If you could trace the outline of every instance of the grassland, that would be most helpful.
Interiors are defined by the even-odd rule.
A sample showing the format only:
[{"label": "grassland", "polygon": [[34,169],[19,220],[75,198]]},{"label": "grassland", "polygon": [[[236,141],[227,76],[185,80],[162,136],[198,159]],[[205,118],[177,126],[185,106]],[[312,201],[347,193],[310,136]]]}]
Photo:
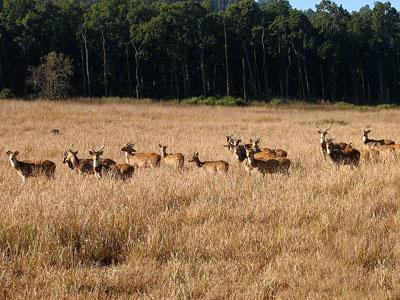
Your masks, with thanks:
[{"label": "grassland", "polygon": [[[43,298],[51,299],[118,298],[168,299],[223,298],[248,299],[347,299],[384,298],[395,299],[400,297],[400,161],[381,162],[337,170],[329,164],[322,162],[315,122],[323,127],[333,123],[332,135],[339,141],[353,142],[354,146],[361,147],[361,127],[374,126],[372,137],[385,137],[400,141],[400,110],[342,110],[317,108],[284,108],[267,106],[231,107],[180,106],[171,104],[131,103],[54,103],[46,102],[0,101],[0,158],[0,298],[26,299]],[[81,178],[62,164],[63,150],[71,147],[80,151],[78,155],[87,157],[87,149],[105,144],[105,156],[123,162],[120,146],[132,140],[140,151],[158,151],[158,143],[167,144],[172,152],[180,151],[187,157],[198,150],[201,159],[226,159],[231,165],[228,175],[211,176],[188,164],[181,173],[166,167],[137,173],[131,182],[117,182],[105,178],[100,182],[93,177]],[[261,137],[263,145],[286,149],[292,162],[290,176],[248,176],[223,146],[225,135],[231,133],[245,137]],[[32,179],[23,184],[8,162],[5,150],[20,150],[20,159],[51,159],[57,163],[56,180]],[[61,135],[50,135],[49,130],[59,127]]]}]

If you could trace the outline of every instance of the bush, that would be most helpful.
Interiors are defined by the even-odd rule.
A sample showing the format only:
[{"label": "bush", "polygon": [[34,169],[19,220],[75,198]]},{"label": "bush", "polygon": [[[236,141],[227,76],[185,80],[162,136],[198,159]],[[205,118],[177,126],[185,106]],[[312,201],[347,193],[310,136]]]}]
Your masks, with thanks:
[{"label": "bush", "polygon": [[286,102],[285,100],[277,98],[273,98],[275,99],[271,99],[270,104],[273,105],[278,105],[285,104]]},{"label": "bush", "polygon": [[353,104],[342,101],[338,102],[337,102],[332,105],[336,108],[344,109],[353,108],[356,106]]},{"label": "bush", "polygon": [[59,99],[65,99],[71,90],[70,80],[73,74],[73,68],[71,59],[62,54],[58,54],[54,51],[43,57],[40,65],[36,67],[31,67],[29,70],[31,74],[30,83],[32,84],[33,88],[38,94],[44,98],[52,100]]},{"label": "bush", "polygon": [[0,90],[0,99],[6,99],[13,98],[14,96],[10,89],[5,88]]},{"label": "bush", "polygon": [[223,106],[243,106],[247,105],[242,99],[233,97],[226,97],[228,96],[220,98],[212,97],[194,97],[182,100],[181,103],[185,104],[194,105],[202,105]]},{"label": "bush", "polygon": [[380,109],[392,109],[397,107],[396,104],[380,104],[382,105],[377,105],[377,108]]}]

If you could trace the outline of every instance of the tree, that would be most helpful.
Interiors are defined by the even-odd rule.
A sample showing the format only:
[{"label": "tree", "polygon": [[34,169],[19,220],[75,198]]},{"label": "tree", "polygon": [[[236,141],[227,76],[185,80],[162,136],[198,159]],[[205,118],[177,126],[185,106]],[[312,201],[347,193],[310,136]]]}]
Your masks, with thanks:
[{"label": "tree", "polygon": [[41,97],[52,100],[63,99],[67,97],[71,91],[71,87],[70,80],[73,74],[73,70],[72,61],[62,53],[58,54],[55,52],[50,52],[49,54],[42,58],[40,66],[30,68],[31,77],[30,81],[34,89]]}]

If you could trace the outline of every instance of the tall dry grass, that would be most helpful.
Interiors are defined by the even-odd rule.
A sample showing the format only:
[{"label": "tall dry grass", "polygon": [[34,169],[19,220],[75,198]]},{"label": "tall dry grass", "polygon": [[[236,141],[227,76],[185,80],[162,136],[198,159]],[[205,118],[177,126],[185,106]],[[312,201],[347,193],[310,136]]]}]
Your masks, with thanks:
[{"label": "tall dry grass", "polygon": [[[335,123],[332,133],[339,141],[352,141],[355,146],[361,146],[361,128],[370,125],[374,128],[372,136],[390,138],[400,141],[399,110],[335,111],[283,109],[259,106],[244,108],[196,107],[132,103],[107,104],[91,103],[65,103],[2,101],[0,105],[0,217],[0,298],[79,298],[124,298],[183,299],[204,298],[269,299],[400,298],[400,201],[399,197],[400,161],[362,165],[357,169],[343,168],[337,170],[329,164],[322,162],[315,125]],[[81,178],[62,164],[63,150],[70,147],[80,150],[78,155],[88,157],[87,148],[100,146],[105,141],[105,156],[121,162],[125,159],[119,150],[124,143],[134,141],[139,151],[158,151],[158,143],[168,144],[170,151],[182,152],[187,157],[198,150],[201,159],[226,159],[231,165],[228,175],[211,176],[187,163],[183,172],[164,167],[157,170],[137,172],[131,182],[118,182],[106,179],[99,181],[93,177]],[[277,175],[264,177],[247,175],[223,146],[226,134],[231,133],[247,137],[261,137],[263,145],[286,149],[292,162],[290,176]],[[8,163],[5,150],[20,150],[20,159],[51,159],[57,163],[56,180],[28,179],[24,185]],[[48,133],[52,128],[60,128],[60,136]]]}]

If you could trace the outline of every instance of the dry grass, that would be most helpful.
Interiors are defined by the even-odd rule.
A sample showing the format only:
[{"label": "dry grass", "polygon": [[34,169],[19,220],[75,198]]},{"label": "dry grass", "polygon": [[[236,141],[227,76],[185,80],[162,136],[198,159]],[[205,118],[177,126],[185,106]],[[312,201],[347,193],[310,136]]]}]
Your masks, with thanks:
[{"label": "dry grass", "polygon": [[[0,298],[136,298],[171,299],[204,298],[269,299],[400,298],[400,219],[399,186],[400,170],[398,161],[363,165],[356,169],[344,168],[337,171],[329,164],[322,163],[315,126],[334,120],[333,134],[339,139],[361,147],[361,128],[369,125],[374,127],[372,137],[385,137],[400,141],[399,110],[335,111],[282,109],[261,106],[244,108],[196,107],[134,103],[128,104],[62,103],[2,101],[0,105],[0,196]],[[180,174],[168,168],[137,173],[131,182],[98,181],[93,177],[81,178],[62,164],[63,150],[71,145],[87,158],[87,147],[100,145],[106,143],[105,156],[122,162],[124,158],[119,150],[125,142],[134,141],[140,151],[158,151],[158,143],[169,144],[169,151],[180,151],[187,156],[198,150],[201,159],[226,159],[232,167],[227,175],[210,176],[188,164]],[[286,149],[293,163],[289,177],[281,175],[262,177],[248,177],[223,146],[225,135],[232,133],[246,137],[257,136],[263,140],[263,145]],[[29,179],[25,185],[11,168],[4,151],[20,150],[20,159],[51,159],[57,163],[57,180]],[[60,128],[61,134],[57,136],[48,133],[52,128]]]}]

